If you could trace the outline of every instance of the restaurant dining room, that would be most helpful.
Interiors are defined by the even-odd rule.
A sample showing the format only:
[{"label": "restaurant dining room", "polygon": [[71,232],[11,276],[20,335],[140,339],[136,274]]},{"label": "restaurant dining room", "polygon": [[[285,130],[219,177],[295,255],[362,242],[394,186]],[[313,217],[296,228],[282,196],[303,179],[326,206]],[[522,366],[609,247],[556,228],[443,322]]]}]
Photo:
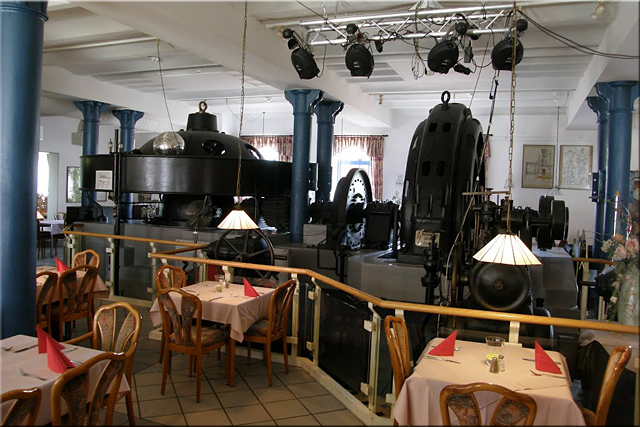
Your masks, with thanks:
[{"label": "restaurant dining room", "polygon": [[639,4],[633,1],[339,0],[144,1],[0,0],[0,363],[1,425],[197,425],[464,425],[558,425],[597,426],[640,425],[640,245]]}]

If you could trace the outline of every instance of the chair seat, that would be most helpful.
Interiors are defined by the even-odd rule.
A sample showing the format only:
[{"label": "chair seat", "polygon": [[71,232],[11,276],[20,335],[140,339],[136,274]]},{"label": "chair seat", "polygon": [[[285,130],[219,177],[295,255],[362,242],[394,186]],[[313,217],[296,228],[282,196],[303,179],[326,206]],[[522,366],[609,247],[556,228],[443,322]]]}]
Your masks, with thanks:
[{"label": "chair seat", "polygon": [[[203,347],[210,346],[216,343],[226,340],[229,336],[229,330],[225,328],[213,327],[201,327],[201,344]],[[194,326],[191,330],[191,340],[194,344],[196,340],[196,330]],[[170,343],[175,343],[176,339],[175,332],[169,336]]]},{"label": "chair seat", "polygon": [[249,335],[266,336],[269,328],[268,319],[261,319],[256,322],[246,331],[245,335]]},{"label": "chair seat", "polygon": [[[60,314],[60,305],[53,305],[51,310],[51,314],[52,318],[57,318]],[[85,302],[81,304],[81,306],[76,310],[76,314],[77,313],[85,312],[89,310],[89,303]],[[67,306],[63,306],[63,315],[67,315],[69,310]]]},{"label": "chair seat", "polygon": [[580,409],[584,418],[585,422],[587,426],[595,426],[596,424],[596,416],[594,412],[586,408],[582,407],[580,407]]}]

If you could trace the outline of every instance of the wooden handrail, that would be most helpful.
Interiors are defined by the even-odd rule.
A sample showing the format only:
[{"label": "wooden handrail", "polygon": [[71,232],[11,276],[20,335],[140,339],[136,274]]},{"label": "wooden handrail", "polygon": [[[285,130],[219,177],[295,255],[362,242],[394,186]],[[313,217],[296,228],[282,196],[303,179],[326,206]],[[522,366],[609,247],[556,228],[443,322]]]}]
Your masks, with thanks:
[{"label": "wooden handrail", "polygon": [[609,265],[614,265],[617,263],[616,262],[608,260],[596,258],[588,258],[576,257],[571,259],[575,262],[580,262],[597,263]]},{"label": "wooden handrail", "polygon": [[192,246],[184,248],[180,248],[164,251],[159,251],[155,254],[174,255],[179,253],[190,252],[196,250],[198,250],[203,249],[209,246],[209,244],[202,244],[198,246]]},{"label": "wooden handrail", "polygon": [[202,245],[201,243],[185,242],[166,240],[155,239],[139,237],[128,236],[96,233],[88,232],[70,231],[64,230],[63,234],[84,236],[95,237],[99,237],[103,238],[132,241],[161,244],[177,246],[184,246],[193,248],[198,247]]},{"label": "wooden handrail", "polygon": [[[288,273],[308,276],[381,308],[436,314],[502,321],[574,328],[600,330],[621,333],[640,334],[640,327],[609,322],[591,321],[511,313],[459,308],[385,300],[378,298],[309,269],[246,263],[190,257],[164,253],[147,253],[150,258],[190,262],[202,264]],[[195,246],[201,246],[202,244],[110,235],[71,231],[64,234],[87,235],[95,237],[111,238],[167,244],[191,246],[190,251]]]}]

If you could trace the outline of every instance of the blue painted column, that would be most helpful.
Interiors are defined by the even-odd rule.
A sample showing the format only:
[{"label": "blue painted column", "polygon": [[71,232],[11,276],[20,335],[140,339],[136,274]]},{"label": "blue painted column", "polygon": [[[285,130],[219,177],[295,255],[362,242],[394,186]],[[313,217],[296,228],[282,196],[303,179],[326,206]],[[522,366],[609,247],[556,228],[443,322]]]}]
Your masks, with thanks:
[{"label": "blue painted column", "polygon": [[285,97],[292,104],[294,118],[293,141],[292,179],[291,198],[290,227],[291,242],[300,244],[303,240],[303,225],[306,221],[308,216],[308,192],[310,153],[311,130],[311,117],[317,104],[322,100],[323,92],[315,89],[296,89],[285,91]]},{"label": "blue painted column", "polygon": [[0,64],[0,226],[0,268],[1,339],[18,334],[35,335],[35,313],[36,291],[35,281],[36,259],[36,244],[37,164],[39,145],[39,123],[44,21],[48,19],[46,14],[47,2],[2,2],[0,4],[0,50],[2,57]]},{"label": "blue painted column", "polygon": [[596,112],[598,129],[597,146],[598,153],[597,168],[600,186],[597,197],[592,199],[596,204],[594,227],[594,241],[593,256],[596,258],[603,258],[601,248],[603,240],[605,211],[606,187],[606,174],[608,154],[608,104],[605,98],[597,96],[592,96],[587,98],[587,102],[592,111]]},{"label": "blue painted column", "polygon": [[316,193],[316,202],[329,202],[332,183],[332,152],[333,146],[335,117],[341,112],[344,107],[344,103],[337,101],[323,101],[318,104],[315,112],[317,120],[317,153],[318,175],[318,189]]},{"label": "blue painted column", "polygon": [[[106,111],[111,105],[96,101],[78,101],[73,104],[83,113],[83,156],[98,154],[100,117],[102,113]],[[82,196],[82,206],[84,207],[93,206],[83,191]],[[91,198],[96,199],[96,192],[90,192]]]},{"label": "blue painted column", "polygon": [[638,96],[638,81],[615,81],[606,83],[596,83],[596,90],[599,96],[607,99],[609,116],[608,131],[608,147],[606,199],[605,216],[604,239],[608,238],[617,230],[613,230],[614,218],[614,208],[613,201],[617,191],[620,195],[620,200],[623,205],[628,206],[629,200],[629,188],[631,153],[631,141],[633,102]]},{"label": "blue painted column", "polygon": [[[122,152],[128,152],[134,149],[134,145],[135,123],[144,116],[144,113],[139,111],[126,109],[124,110],[116,110],[112,111],[114,116],[119,119],[121,125],[120,136],[120,140],[122,144]],[[131,219],[133,216],[133,207],[131,203],[133,202],[133,194],[128,193],[126,194],[122,194],[121,199],[122,203],[120,206],[119,218],[124,219]]]}]

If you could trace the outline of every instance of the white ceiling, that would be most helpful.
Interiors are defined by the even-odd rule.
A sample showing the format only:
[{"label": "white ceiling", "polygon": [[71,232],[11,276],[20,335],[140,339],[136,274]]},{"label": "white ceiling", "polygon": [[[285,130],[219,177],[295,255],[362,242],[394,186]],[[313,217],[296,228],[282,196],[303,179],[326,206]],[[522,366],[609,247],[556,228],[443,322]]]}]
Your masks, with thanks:
[{"label": "white ceiling", "polygon": [[[195,108],[201,99],[207,99],[212,112],[238,111],[241,80],[239,62],[242,4],[230,2],[202,3],[163,2],[133,5],[128,3],[71,3],[57,1],[51,3],[45,34],[44,73],[61,67],[73,75],[94,78],[97,85],[106,83],[129,89],[134,93],[162,95],[162,88],[158,68],[156,36],[163,40],[158,44],[167,99]],[[443,90],[452,91],[457,102],[468,103],[477,84],[473,105],[474,115],[486,114],[490,108],[489,92],[494,72],[490,66],[479,73],[464,75],[451,71],[445,75],[438,74],[414,79],[411,68],[413,46],[401,41],[386,42],[382,54],[374,53],[376,66],[371,78],[352,78],[344,63],[344,49],[339,46],[324,47],[316,45],[314,53],[321,69],[324,56],[325,77],[308,81],[300,81],[287,60],[289,55],[285,41],[276,36],[276,29],[266,29],[262,24],[277,21],[318,17],[296,2],[260,2],[249,3],[250,27],[248,42],[246,91],[248,112],[273,111],[292,111],[283,96],[283,88],[299,86],[318,87],[333,97],[344,100],[354,117],[361,111],[360,123],[366,123],[369,115],[377,126],[384,118],[380,111],[414,114],[436,104]],[[517,112],[522,113],[554,113],[557,106],[565,106],[581,81],[588,77],[592,57],[569,48],[530,25],[522,40],[525,47],[524,58],[517,68]],[[565,3],[524,8],[527,14],[543,25],[584,45],[598,49],[610,25],[615,25],[619,3],[606,1],[607,10],[598,20],[590,17],[599,2]],[[339,1],[338,15],[393,10],[408,10],[412,4],[405,2],[351,2]],[[613,61],[603,74],[609,80],[638,75],[638,61]],[[494,41],[485,35],[474,43],[475,61],[487,64]],[[502,74],[496,106],[498,114],[508,111],[509,72]],[[630,34],[621,49],[638,55],[637,16],[634,36]],[[584,98],[576,101],[578,122],[585,125],[591,121],[589,111],[579,107]],[[77,94],[48,87],[48,92],[60,97],[75,98]],[[453,2],[440,0],[442,6],[480,5],[480,2]],[[308,1],[303,4],[322,15],[322,2]],[[178,24],[193,22],[193,34],[178,31]],[[336,3],[326,2],[328,17],[334,17]],[[210,43],[203,39],[201,29],[212,35]],[[420,45],[430,49],[434,42],[424,39]],[[269,67],[257,65],[256,59],[262,60]],[[145,19],[142,7],[149,11],[149,19]],[[227,55],[234,48],[236,59]],[[208,29],[206,24],[208,17],[212,22]],[[176,26],[173,34],[169,25]]]}]

